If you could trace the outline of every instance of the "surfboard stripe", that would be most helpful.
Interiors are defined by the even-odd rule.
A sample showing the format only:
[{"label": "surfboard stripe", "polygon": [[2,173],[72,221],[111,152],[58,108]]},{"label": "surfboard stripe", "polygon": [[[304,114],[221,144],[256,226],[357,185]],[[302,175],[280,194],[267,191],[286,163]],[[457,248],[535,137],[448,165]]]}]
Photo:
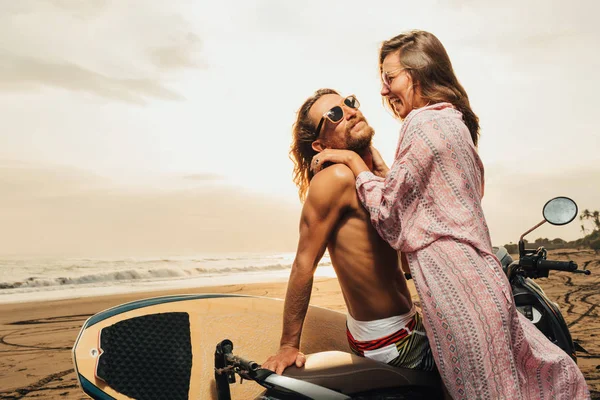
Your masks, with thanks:
[{"label": "surfboard stripe", "polygon": [[78,378],[82,389],[84,392],[94,399],[99,400],[116,400],[115,398],[107,394],[101,390],[80,374],[78,374]]},{"label": "surfboard stripe", "polygon": [[89,318],[81,329],[85,329],[94,325],[106,319],[119,314],[133,310],[154,305],[187,300],[234,297],[250,297],[244,295],[222,294],[203,294],[201,295],[184,295],[168,296],[145,299],[123,304],[106,310]]}]

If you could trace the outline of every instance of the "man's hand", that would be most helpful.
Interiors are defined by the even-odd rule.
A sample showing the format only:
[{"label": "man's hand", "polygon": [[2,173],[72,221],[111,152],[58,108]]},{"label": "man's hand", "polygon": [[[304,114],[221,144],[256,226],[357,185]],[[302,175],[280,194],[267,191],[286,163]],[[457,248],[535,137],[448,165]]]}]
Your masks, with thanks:
[{"label": "man's hand", "polygon": [[370,149],[372,156],[373,168],[372,172],[377,176],[385,178],[389,170],[389,169],[378,150],[371,146]]},{"label": "man's hand", "polygon": [[298,368],[304,366],[306,359],[305,355],[296,348],[289,346],[282,346],[279,350],[276,355],[270,357],[262,364],[262,368],[268,369],[278,374],[282,374],[286,368],[290,366],[295,364]]}]

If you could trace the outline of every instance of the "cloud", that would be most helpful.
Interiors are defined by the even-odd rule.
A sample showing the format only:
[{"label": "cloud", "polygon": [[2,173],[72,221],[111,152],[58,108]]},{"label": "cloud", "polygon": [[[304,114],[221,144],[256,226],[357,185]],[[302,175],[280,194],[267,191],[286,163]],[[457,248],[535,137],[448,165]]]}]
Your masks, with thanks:
[{"label": "cloud", "polygon": [[143,105],[145,98],[155,98],[167,100],[182,100],[183,96],[167,86],[182,69],[203,69],[208,65],[202,57],[202,40],[182,14],[186,11],[177,5],[169,6],[161,2],[146,2],[144,7],[132,7],[124,2],[106,0],[100,1],[80,2],[57,0],[42,3],[23,0],[19,2],[2,2],[0,8],[0,91],[28,91],[51,87],[77,92],[91,93],[104,98]]},{"label": "cloud", "polygon": [[14,162],[0,159],[0,254],[106,256],[118,255],[141,256],[159,256],[167,254],[197,254],[201,252],[258,251],[292,251],[296,245],[298,232],[299,205],[286,203],[266,195],[254,194],[232,186],[208,187],[172,190],[143,188],[132,190],[77,168]]},{"label": "cloud", "polygon": [[110,185],[110,180],[77,168],[66,166],[26,162],[14,160],[0,159],[0,198],[7,202],[14,202],[13,206],[21,207],[26,212],[28,201],[36,199],[44,199],[54,196],[62,196],[102,187]]},{"label": "cloud", "polygon": [[206,68],[207,66],[204,62],[194,59],[193,54],[190,49],[201,46],[201,39],[195,34],[191,32],[178,38],[170,45],[149,49],[148,54],[151,61],[158,67],[163,70],[167,70],[185,68]]},{"label": "cloud", "polygon": [[120,79],[101,74],[72,63],[55,63],[27,57],[0,53],[0,90],[13,90],[32,89],[41,86],[55,87],[72,91],[78,91],[90,93],[106,98],[134,103],[143,104],[145,97],[152,97],[170,100],[180,100],[184,98],[176,92],[151,79]]},{"label": "cloud", "polygon": [[[471,22],[459,31],[461,45],[470,45],[483,49],[512,53],[517,52],[519,56],[532,52],[544,53],[549,49],[554,49],[557,54],[556,45],[563,46],[572,45],[580,41],[593,41],[593,37],[598,35],[598,26],[595,17],[600,8],[595,0],[583,0],[576,3],[569,3],[559,0],[534,0],[524,3],[517,0],[506,0],[502,2],[489,1],[455,0],[445,4],[459,18]],[[481,29],[472,29],[478,26]]]},{"label": "cloud", "polygon": [[87,18],[94,17],[104,9],[105,9],[109,2],[108,0],[90,0],[83,2],[68,0],[45,0],[54,7],[61,9],[74,15],[81,18]]},{"label": "cloud", "polygon": [[222,176],[217,174],[207,173],[203,173],[205,174],[197,174],[187,175],[182,178],[186,180],[199,181],[216,181],[226,179]]}]

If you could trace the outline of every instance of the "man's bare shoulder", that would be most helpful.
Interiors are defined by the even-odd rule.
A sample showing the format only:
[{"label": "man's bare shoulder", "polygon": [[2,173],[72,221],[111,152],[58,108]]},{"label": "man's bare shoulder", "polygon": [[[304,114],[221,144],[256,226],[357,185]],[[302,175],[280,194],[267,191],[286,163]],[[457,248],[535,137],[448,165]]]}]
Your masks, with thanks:
[{"label": "man's bare shoulder", "polygon": [[350,168],[343,164],[334,164],[316,173],[310,183],[310,188],[317,187],[325,187],[333,185],[335,187],[341,188],[349,185],[354,186],[355,178]]},{"label": "man's bare shoulder", "polygon": [[315,200],[326,201],[334,199],[339,199],[339,197],[346,193],[355,193],[355,178],[350,168],[343,164],[334,164],[322,170],[315,175],[310,182],[307,200]]}]

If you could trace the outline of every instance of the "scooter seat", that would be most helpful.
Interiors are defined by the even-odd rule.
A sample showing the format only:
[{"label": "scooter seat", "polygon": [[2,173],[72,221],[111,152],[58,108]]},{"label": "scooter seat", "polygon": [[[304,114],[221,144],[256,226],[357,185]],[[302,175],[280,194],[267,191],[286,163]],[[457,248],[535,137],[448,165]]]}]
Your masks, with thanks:
[{"label": "scooter seat", "polygon": [[439,388],[441,384],[440,378],[438,373],[394,367],[366,358],[342,351],[328,351],[306,355],[305,367],[299,368],[293,366],[286,369],[283,375],[305,381],[350,395],[373,390],[394,388],[404,386],[416,386],[432,388]]},{"label": "scooter seat", "polygon": [[505,247],[501,246],[497,247],[493,247],[493,250],[496,256],[500,262],[503,270],[506,273],[509,265],[513,262],[512,258]]}]

